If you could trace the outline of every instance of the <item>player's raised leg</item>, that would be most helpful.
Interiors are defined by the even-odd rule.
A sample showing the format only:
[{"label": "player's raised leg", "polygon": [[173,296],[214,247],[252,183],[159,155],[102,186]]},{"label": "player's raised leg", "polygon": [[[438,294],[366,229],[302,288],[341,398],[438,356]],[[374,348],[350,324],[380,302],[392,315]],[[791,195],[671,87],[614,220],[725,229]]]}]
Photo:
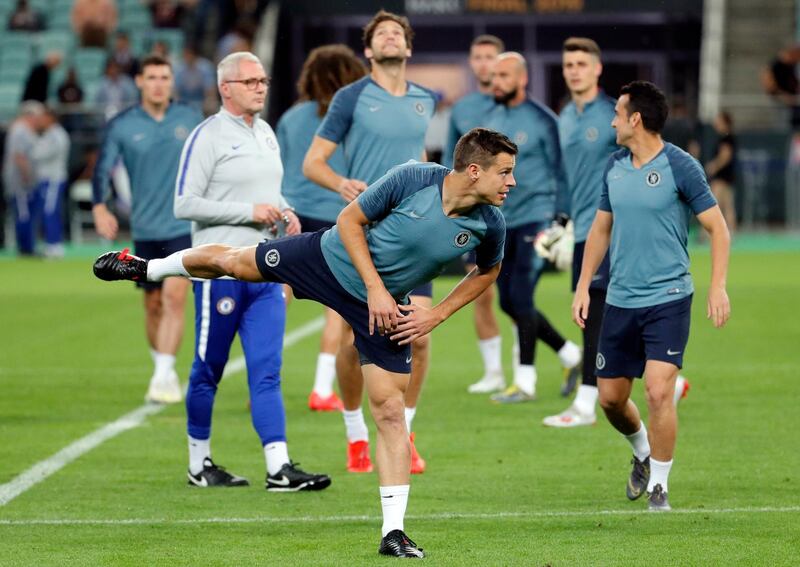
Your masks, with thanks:
[{"label": "player's raised leg", "polygon": [[209,244],[176,252],[165,258],[148,260],[129,254],[128,250],[108,252],[97,258],[93,267],[94,275],[104,281],[126,280],[137,281],[161,281],[170,276],[194,277],[212,279],[227,276],[244,281],[258,282],[265,281],[256,264],[255,257],[256,246],[234,247],[225,245]]}]

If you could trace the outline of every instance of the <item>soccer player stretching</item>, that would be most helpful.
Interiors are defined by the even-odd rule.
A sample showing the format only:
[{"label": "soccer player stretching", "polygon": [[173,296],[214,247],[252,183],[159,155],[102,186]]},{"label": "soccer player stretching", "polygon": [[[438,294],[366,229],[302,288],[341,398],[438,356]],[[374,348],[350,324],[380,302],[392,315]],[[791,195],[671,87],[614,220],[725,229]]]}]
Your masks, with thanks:
[{"label": "soccer player stretching", "polygon": [[[582,329],[589,314],[591,281],[610,247],[611,273],[596,362],[600,404],[612,425],[627,438],[633,449],[633,467],[627,486],[627,497],[634,501],[647,489],[650,510],[668,510],[668,480],[677,433],[677,419],[673,397],[675,383],[688,340],[693,289],[687,249],[689,213],[693,213],[710,235],[712,260],[711,284],[707,302],[707,315],[716,327],[722,327],[730,316],[730,306],[725,287],[730,243],[729,232],[700,165],[688,154],[660,137],[668,113],[665,95],[650,82],[636,81],[622,88],[612,123],[618,144],[625,147],[611,156],[604,172],[600,204],[586,242],[583,263],[572,307],[572,318]],[[630,396],[634,378],[644,375],[649,418],[649,435]]]},{"label": "soccer player stretching", "polygon": [[[179,252],[161,260],[145,260],[116,252],[105,253],[95,262],[94,271],[101,280],[134,279],[158,280],[174,275],[214,278],[228,276],[247,281],[275,281],[289,284],[299,299],[312,299],[336,310],[352,326],[371,409],[378,431],[376,455],[383,515],[381,554],[403,557],[423,557],[422,551],[405,535],[403,522],[409,493],[411,446],[404,418],[404,401],[411,374],[411,342],[428,333],[495,282],[501,266],[506,225],[499,210],[515,183],[513,172],[517,148],[506,136],[486,129],[473,129],[460,140],[455,150],[454,171],[435,164],[414,162],[393,168],[354,200],[341,213],[335,226],[327,231],[303,234],[244,248],[210,245]],[[408,294],[415,287],[431,280],[451,261],[472,250],[476,250],[476,267],[438,305],[430,308],[408,303]]]}]

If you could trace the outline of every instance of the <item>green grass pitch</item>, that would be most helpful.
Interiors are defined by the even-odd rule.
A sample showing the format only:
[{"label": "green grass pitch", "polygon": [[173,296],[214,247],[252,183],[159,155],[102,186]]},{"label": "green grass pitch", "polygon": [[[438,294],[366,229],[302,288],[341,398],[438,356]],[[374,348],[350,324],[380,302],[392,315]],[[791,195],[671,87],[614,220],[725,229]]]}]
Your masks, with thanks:
[{"label": "green grass pitch", "polygon": [[[428,472],[413,478],[406,529],[427,552],[430,565],[800,565],[800,377],[800,254],[796,251],[741,251],[733,254],[729,279],[733,316],[727,329],[715,330],[705,318],[705,293],[709,275],[709,254],[699,249],[693,255],[696,292],[691,337],[684,372],[693,387],[679,408],[680,434],[669,488],[673,514],[647,514],[645,501],[629,503],[623,494],[631,451],[601,415],[596,426],[565,431],[543,428],[540,419],[567,407],[559,395],[560,373],[555,355],[542,345],[539,350],[539,401],[514,407],[493,406],[485,397],[466,394],[466,386],[479,377],[481,367],[468,307],[434,332],[432,365],[415,422],[418,449],[428,462]],[[343,425],[340,415],[310,413],[304,404],[312,384],[318,341],[315,333],[286,350],[283,378],[291,456],[309,470],[329,472],[334,484],[323,493],[269,494],[263,489],[264,458],[249,421],[245,375],[240,372],[223,380],[215,406],[212,450],[216,461],[252,481],[247,489],[199,490],[185,486],[186,453],[184,407],[171,407],[97,447],[0,508],[0,565],[370,565],[393,561],[378,556],[380,513],[376,475],[347,474]],[[88,257],[58,263],[0,259],[0,486],[78,439],[142,405],[150,368],[143,331],[140,295],[127,283],[108,284],[92,279]],[[570,321],[567,275],[544,276],[536,301],[561,331],[577,341],[580,332]],[[316,303],[296,302],[290,307],[289,330],[322,314]],[[191,361],[193,307],[187,306],[187,334],[178,360],[184,381]],[[510,332],[504,319],[504,359],[510,363]],[[441,297],[456,280],[437,280],[436,293]],[[636,385],[635,398],[644,409],[641,383]]]}]

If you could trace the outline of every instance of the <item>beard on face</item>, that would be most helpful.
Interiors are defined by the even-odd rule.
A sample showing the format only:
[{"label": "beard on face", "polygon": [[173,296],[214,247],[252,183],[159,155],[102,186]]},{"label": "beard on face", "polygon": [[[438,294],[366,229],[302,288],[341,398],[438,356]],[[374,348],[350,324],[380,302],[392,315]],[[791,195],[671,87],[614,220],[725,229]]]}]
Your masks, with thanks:
[{"label": "beard on face", "polygon": [[500,95],[495,94],[494,97],[495,102],[499,104],[506,104],[517,96],[519,90],[518,88],[508,92],[506,92]]},{"label": "beard on face", "polygon": [[406,57],[394,55],[391,56],[375,55],[372,60],[376,63],[384,65],[399,65],[405,61]]}]

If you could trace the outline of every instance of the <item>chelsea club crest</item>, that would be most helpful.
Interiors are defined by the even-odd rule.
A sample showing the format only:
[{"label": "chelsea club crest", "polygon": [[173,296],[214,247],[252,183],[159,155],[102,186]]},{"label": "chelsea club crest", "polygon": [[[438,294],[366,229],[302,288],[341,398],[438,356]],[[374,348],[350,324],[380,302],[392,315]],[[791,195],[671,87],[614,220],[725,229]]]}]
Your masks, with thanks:
[{"label": "chelsea club crest", "polygon": [[274,267],[278,265],[280,261],[280,254],[278,250],[273,248],[267,251],[265,257],[265,261],[266,265],[270,267]]},{"label": "chelsea club crest", "polygon": [[655,170],[652,170],[647,173],[646,178],[646,182],[648,186],[652,187],[656,187],[660,182],[661,178],[659,172]]},{"label": "chelsea club crest", "polygon": [[456,235],[454,239],[454,243],[457,247],[461,248],[467,245],[468,242],[470,241],[471,235],[468,231],[461,231]]},{"label": "chelsea club crest", "polygon": [[217,303],[216,307],[218,312],[222,315],[228,315],[233,312],[235,306],[235,302],[233,298],[229,297],[222,297]]}]

